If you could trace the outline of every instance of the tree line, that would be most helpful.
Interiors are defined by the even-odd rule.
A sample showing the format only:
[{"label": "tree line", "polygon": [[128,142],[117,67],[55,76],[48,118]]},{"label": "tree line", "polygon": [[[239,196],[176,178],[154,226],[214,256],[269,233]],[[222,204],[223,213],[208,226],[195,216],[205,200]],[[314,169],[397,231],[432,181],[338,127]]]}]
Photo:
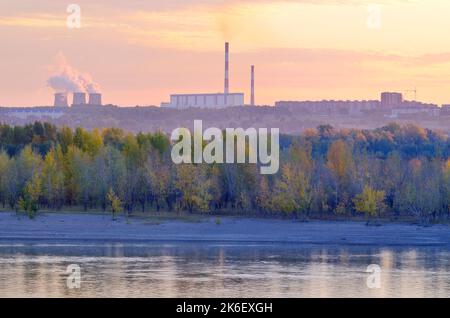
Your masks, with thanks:
[{"label": "tree line", "polygon": [[400,126],[394,123],[375,130],[339,129],[326,125],[306,131],[299,136],[281,136],[280,171],[274,175],[260,175],[258,164],[173,164],[170,155],[171,150],[169,137],[162,132],[130,134],[116,128],[87,130],[80,128],[73,130],[67,127],[58,128],[48,123],[38,122],[23,126],[0,125],[0,203],[4,208],[27,212],[32,218],[39,209],[60,210],[66,208],[99,209],[129,215],[136,211],[157,211],[223,213],[307,218],[354,217],[363,213],[369,218],[414,218],[424,223],[450,218],[450,140],[447,135],[413,125]]}]

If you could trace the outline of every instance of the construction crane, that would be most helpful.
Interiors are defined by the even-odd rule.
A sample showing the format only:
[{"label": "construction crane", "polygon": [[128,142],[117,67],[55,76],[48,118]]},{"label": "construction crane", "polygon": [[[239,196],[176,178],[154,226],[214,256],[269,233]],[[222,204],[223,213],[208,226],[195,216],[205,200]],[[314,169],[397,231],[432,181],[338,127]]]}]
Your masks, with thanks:
[{"label": "construction crane", "polygon": [[403,92],[408,93],[414,93],[414,101],[417,101],[417,88],[415,88],[410,90],[406,90]]}]

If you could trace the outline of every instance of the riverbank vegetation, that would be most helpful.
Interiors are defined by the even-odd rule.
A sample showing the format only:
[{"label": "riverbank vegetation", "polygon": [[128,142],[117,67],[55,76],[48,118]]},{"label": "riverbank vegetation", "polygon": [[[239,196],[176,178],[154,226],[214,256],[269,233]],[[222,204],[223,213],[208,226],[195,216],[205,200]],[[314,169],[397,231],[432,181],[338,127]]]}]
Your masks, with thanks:
[{"label": "riverbank vegetation", "polygon": [[129,215],[135,212],[162,211],[221,214],[232,213],[271,216],[287,216],[303,219],[335,216],[350,218],[364,214],[370,219],[386,217],[397,219],[413,217],[424,223],[450,218],[450,140],[447,135],[412,125],[401,126],[393,124],[374,130],[343,129],[338,130],[326,125],[305,132],[300,136],[281,136],[280,172],[275,175],[260,175],[258,166],[253,164],[172,164],[169,137],[162,133],[150,133],[128,134],[117,128],[87,131],[81,128],[73,130],[66,127],[59,128],[47,123],[36,122],[32,125],[20,126],[0,125],[0,203],[4,207],[26,212],[32,217],[40,208],[59,210],[78,206],[86,210],[100,209]]}]

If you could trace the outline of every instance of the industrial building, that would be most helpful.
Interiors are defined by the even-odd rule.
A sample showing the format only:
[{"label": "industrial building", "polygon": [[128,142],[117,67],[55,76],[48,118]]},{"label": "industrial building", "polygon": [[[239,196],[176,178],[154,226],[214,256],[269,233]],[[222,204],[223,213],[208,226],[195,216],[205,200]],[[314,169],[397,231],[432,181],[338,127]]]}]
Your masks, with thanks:
[{"label": "industrial building", "polygon": [[67,93],[60,92],[54,94],[54,107],[68,107],[67,94]]},{"label": "industrial building", "polygon": [[220,108],[229,106],[233,106],[244,105],[244,93],[231,93],[227,94],[219,93],[214,94],[174,94],[170,96],[170,102],[168,106],[174,108],[181,109],[193,107],[210,108]]},{"label": "industrial building", "polygon": [[89,105],[102,105],[102,97],[100,93],[89,93]]},{"label": "industrial building", "polygon": [[74,106],[81,105],[85,105],[86,103],[86,94],[83,92],[75,92],[73,95],[73,101],[72,105]]},{"label": "industrial building", "polygon": [[[220,108],[236,106],[242,106],[245,104],[244,93],[230,93],[229,86],[229,44],[228,41],[225,45],[225,64],[224,85],[224,89],[223,93],[211,93],[189,94],[170,94],[170,103],[161,103],[161,107],[166,107],[178,109],[182,109],[194,107],[203,108]],[[252,100],[254,103],[254,67],[252,67]]]},{"label": "industrial building", "polygon": [[[102,95],[99,93],[89,93],[89,100],[87,105],[86,100],[86,93],[82,92],[73,92],[73,99],[72,106],[82,106],[86,105],[101,106],[102,104]],[[68,93],[64,92],[59,92],[54,94],[54,107],[68,107]]]}]

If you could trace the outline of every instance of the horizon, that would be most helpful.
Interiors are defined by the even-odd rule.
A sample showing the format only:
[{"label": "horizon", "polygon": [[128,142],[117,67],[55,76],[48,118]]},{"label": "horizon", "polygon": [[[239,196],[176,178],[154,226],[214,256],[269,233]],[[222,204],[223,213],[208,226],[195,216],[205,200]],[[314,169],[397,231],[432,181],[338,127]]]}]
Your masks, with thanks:
[{"label": "horizon", "polygon": [[450,27],[446,12],[450,12],[450,2],[441,0],[417,1],[385,1],[379,4],[375,1],[306,1],[302,0],[282,1],[207,1],[168,1],[164,3],[132,1],[126,3],[103,1],[91,4],[84,0],[76,1],[81,9],[81,29],[66,27],[68,1],[57,3],[46,0],[37,4],[27,0],[19,2],[7,1],[0,4],[0,40],[4,44],[3,57],[0,61],[0,106],[29,106],[52,105],[53,91],[46,83],[62,64],[78,74],[85,74],[101,87],[104,103],[123,106],[148,105],[158,106],[169,99],[169,94],[210,93],[221,92],[223,88],[223,42],[230,42],[230,92],[244,92],[246,105],[250,98],[250,65],[256,66],[256,105],[271,105],[280,100],[377,100],[381,91],[400,91],[407,100],[414,100],[411,90],[418,89],[417,101],[441,105],[450,103],[450,91],[444,88],[450,86],[450,45],[441,39],[439,33]]},{"label": "horizon", "polygon": [[190,313],[206,316],[225,313],[279,313],[299,311],[302,298],[439,298],[450,297],[450,42],[443,39],[450,27],[450,0],[75,0],[4,0],[0,2],[0,286],[0,298],[102,298],[127,299],[148,298],[145,312]]}]

